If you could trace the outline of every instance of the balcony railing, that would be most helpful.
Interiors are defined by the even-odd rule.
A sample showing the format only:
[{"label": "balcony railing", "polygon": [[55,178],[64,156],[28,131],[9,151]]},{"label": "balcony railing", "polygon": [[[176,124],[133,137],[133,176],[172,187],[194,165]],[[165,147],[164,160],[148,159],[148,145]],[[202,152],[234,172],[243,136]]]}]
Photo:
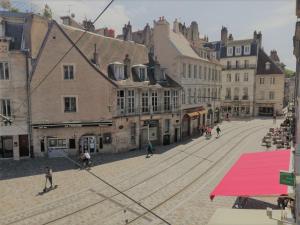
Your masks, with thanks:
[{"label": "balcony railing", "polygon": [[239,100],[239,96],[234,96],[233,100],[234,99],[235,100]]},{"label": "balcony railing", "polygon": [[246,65],[231,65],[223,66],[222,70],[233,70],[248,69],[254,69],[256,68],[256,64],[248,64]]},{"label": "balcony railing", "polygon": [[118,110],[116,112],[117,116],[126,116],[143,115],[152,114],[171,113],[176,113],[180,111],[180,107],[175,107],[170,105],[169,107],[159,106],[153,106],[141,107],[131,108],[117,109]]},{"label": "balcony railing", "polygon": [[231,96],[225,96],[225,100],[231,100]]}]

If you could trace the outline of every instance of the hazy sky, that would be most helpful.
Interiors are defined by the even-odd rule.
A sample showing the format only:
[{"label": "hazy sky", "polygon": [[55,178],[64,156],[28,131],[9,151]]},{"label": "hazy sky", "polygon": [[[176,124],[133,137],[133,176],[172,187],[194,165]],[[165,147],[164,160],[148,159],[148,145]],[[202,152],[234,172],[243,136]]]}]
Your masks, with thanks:
[{"label": "hazy sky", "polygon": [[[177,18],[188,25],[193,21],[197,21],[199,26],[200,36],[208,35],[210,41],[216,40],[220,40],[220,32],[222,25],[226,26],[235,39],[251,38],[254,30],[261,31],[263,36],[263,47],[268,54],[272,49],[276,49],[282,62],[286,64],[288,68],[295,70],[295,59],[292,53],[293,49],[293,44],[292,40],[294,33],[296,19],[295,12],[295,0],[116,0],[113,4],[99,20],[95,27],[100,27],[107,26],[115,29],[120,34],[122,26],[130,20],[134,30],[141,29],[148,23],[152,26],[154,20],[163,15],[171,23]],[[54,15],[57,20],[60,16],[73,13],[77,16],[74,18],[80,21],[84,18],[93,20],[105,6],[109,0],[12,0],[13,5],[24,10],[33,10],[37,12],[41,10],[46,2],[52,8]]]}]

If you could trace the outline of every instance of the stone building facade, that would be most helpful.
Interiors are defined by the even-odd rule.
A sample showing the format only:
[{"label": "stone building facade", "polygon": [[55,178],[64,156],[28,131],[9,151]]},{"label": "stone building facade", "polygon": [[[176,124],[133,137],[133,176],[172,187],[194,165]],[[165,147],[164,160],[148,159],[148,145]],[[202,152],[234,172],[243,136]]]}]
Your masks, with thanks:
[{"label": "stone building facade", "polygon": [[29,97],[28,83],[32,65],[37,55],[37,51],[41,45],[47,29],[48,23],[44,18],[30,13],[17,13],[2,11],[0,13],[0,117],[0,158],[13,158],[17,160],[21,158],[30,156],[30,126],[29,128],[30,115],[28,105],[29,101]]},{"label": "stone building facade", "polygon": [[86,150],[92,153],[118,152],[141,148],[147,144],[149,139],[154,145],[167,144],[180,140],[180,95],[181,87],[166,74],[155,60],[149,55],[145,46],[131,42],[107,37],[94,33],[86,33],[81,40],[41,84],[40,81],[51,66],[51,62],[60,57],[65,53],[59,49],[67,49],[73,45],[73,41],[77,40],[84,30],[69,26],[62,25],[52,22],[37,61],[31,81],[31,90],[35,90],[31,96],[31,104],[34,150],[35,156],[58,156],[66,153],[73,154]]},{"label": "stone building facade", "polygon": [[272,51],[270,57],[265,53],[263,49],[260,49],[258,53],[257,70],[256,74],[255,105],[255,110],[254,114],[263,116],[282,115],[283,104],[284,96],[284,87],[285,77],[284,73],[279,64],[273,61],[272,56]]},{"label": "stone building facade", "polygon": [[171,29],[169,24],[162,16],[158,21],[154,21],[153,35],[154,53],[158,60],[166,70],[183,88],[182,101],[182,136],[185,137],[200,133],[199,132],[201,127],[207,126],[211,126],[219,120],[219,114],[221,86],[221,66],[218,61],[209,58],[207,52],[201,56],[194,50],[191,44],[179,30],[179,24],[176,20],[173,25],[173,29]]}]

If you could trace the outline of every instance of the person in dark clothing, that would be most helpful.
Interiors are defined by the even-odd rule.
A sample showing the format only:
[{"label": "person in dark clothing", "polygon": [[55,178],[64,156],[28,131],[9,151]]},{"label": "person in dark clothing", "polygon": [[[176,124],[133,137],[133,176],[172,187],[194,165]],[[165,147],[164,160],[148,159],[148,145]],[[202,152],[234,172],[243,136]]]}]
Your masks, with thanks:
[{"label": "person in dark clothing", "polygon": [[45,174],[46,180],[45,189],[46,187],[47,182],[48,180],[51,186],[50,187],[51,189],[53,187],[52,182],[52,171],[48,166],[44,169],[46,170]]},{"label": "person in dark clothing", "polygon": [[276,124],[276,114],[273,114],[273,124]]},{"label": "person in dark clothing", "polygon": [[217,137],[218,135],[219,137],[221,130],[218,125],[216,129],[217,133]]},{"label": "person in dark clothing", "polygon": [[153,155],[153,147],[150,141],[148,142],[147,151],[147,156],[145,157],[149,157],[149,155]]}]

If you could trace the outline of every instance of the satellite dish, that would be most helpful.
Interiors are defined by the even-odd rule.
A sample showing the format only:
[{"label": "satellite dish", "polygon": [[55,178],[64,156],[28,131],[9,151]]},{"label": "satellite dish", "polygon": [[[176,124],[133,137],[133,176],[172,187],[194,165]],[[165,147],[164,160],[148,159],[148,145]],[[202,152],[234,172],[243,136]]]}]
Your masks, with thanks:
[{"label": "satellite dish", "polygon": [[75,14],[73,13],[71,13],[71,17],[74,18],[75,18]]}]

